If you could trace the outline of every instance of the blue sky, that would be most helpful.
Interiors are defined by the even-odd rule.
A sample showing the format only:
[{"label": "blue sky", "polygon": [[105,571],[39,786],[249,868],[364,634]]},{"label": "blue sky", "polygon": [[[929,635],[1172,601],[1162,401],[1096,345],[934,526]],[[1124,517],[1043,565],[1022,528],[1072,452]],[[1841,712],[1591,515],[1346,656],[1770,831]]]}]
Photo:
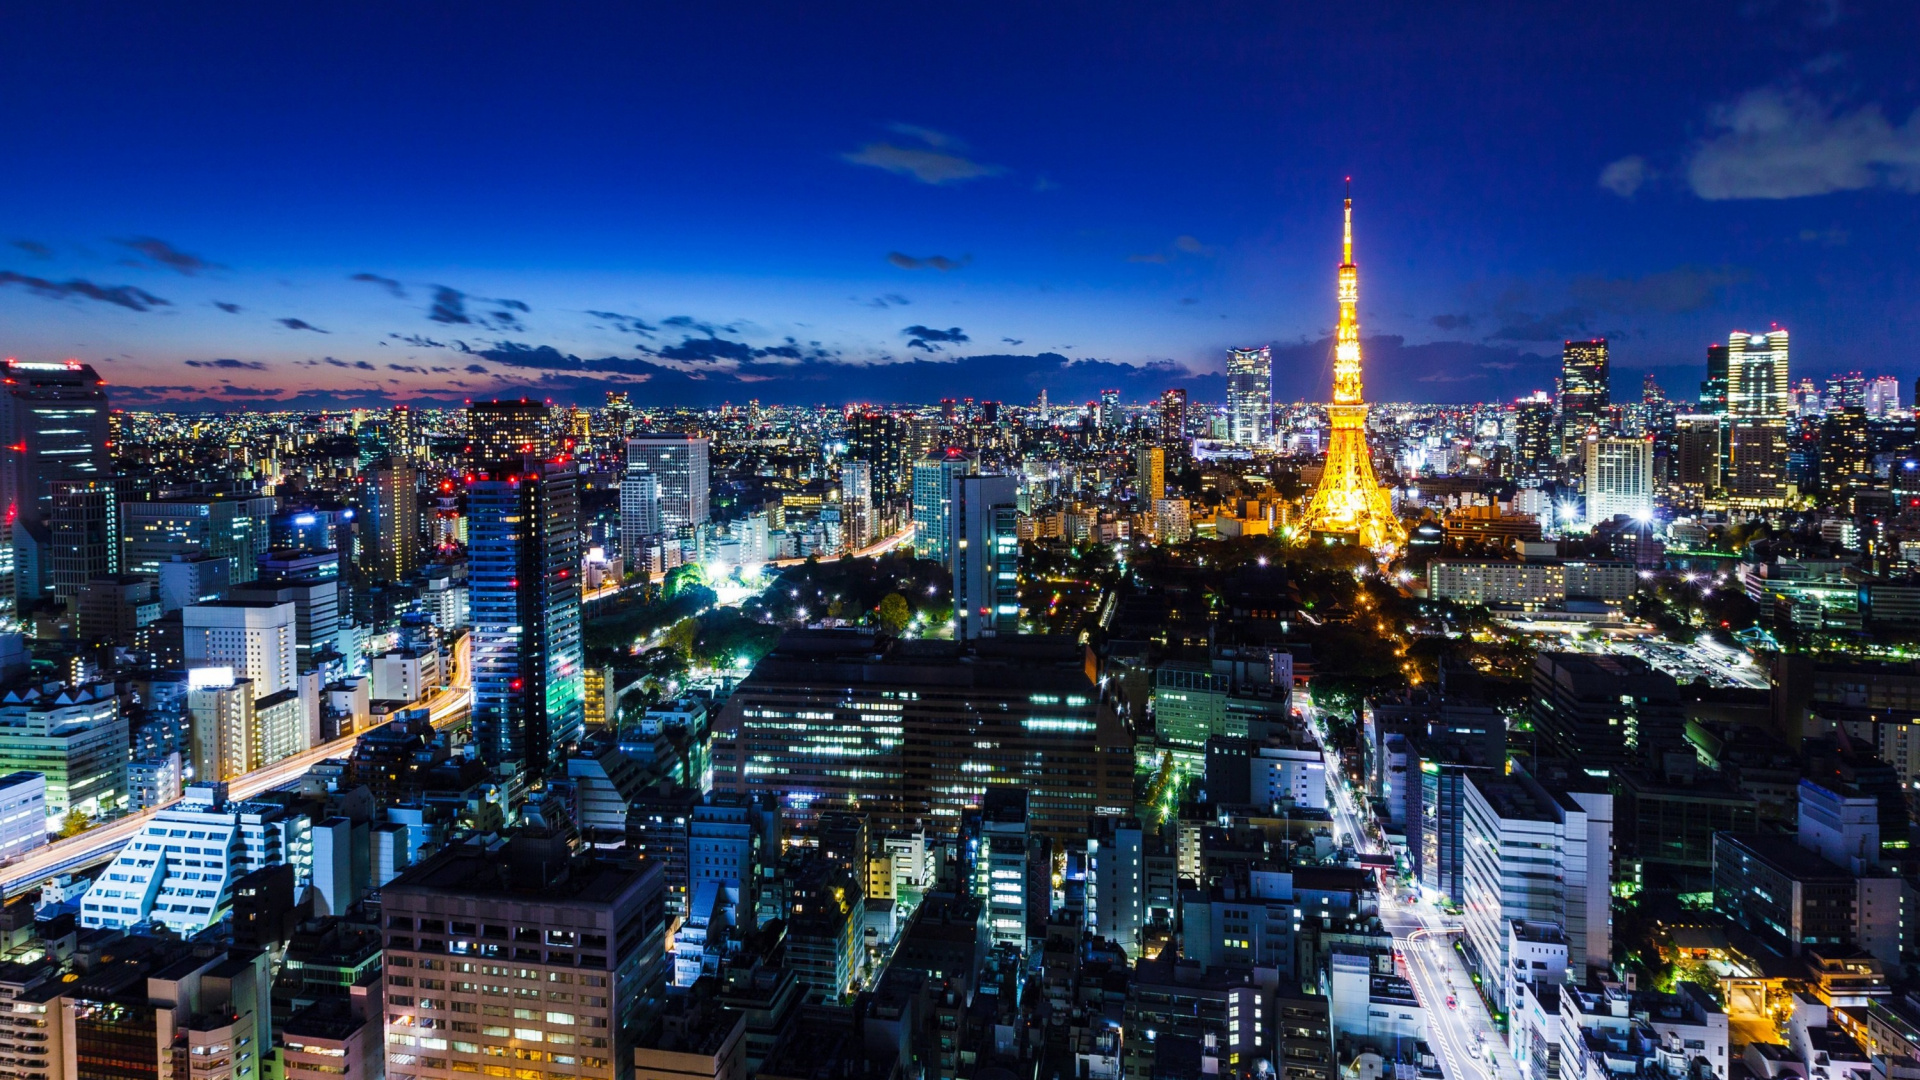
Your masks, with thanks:
[{"label": "blue sky", "polygon": [[1777,322],[1795,332],[1795,377],[1855,368],[1913,378],[1920,317],[1919,6],[1754,1],[1719,4],[1463,5],[887,5],[820,7],[440,4],[351,10],[64,8],[16,13],[0,78],[0,129],[12,154],[0,178],[0,321],[8,354],[94,361],[128,401],[327,403],[531,393],[585,401],[618,384],[647,402],[838,401],[892,396],[1081,399],[1103,384],[1143,397],[1168,384],[1212,388],[1228,345],[1274,342],[1282,397],[1323,394],[1343,177],[1353,176],[1370,398],[1485,401],[1549,386],[1561,338],[1608,334],[1620,369],[1651,369],[1675,394],[1694,388],[1707,341]]}]

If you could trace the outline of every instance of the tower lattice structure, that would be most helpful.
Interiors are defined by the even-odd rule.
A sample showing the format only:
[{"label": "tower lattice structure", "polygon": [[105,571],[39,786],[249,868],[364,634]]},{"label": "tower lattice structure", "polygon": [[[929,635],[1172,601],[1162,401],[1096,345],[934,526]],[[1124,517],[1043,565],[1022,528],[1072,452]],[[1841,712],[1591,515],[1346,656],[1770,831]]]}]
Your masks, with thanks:
[{"label": "tower lattice structure", "polygon": [[1406,538],[1404,527],[1392,510],[1389,492],[1377,482],[1366,440],[1367,407],[1363,396],[1357,306],[1357,268],[1354,261],[1351,198],[1346,198],[1342,262],[1338,270],[1339,323],[1336,333],[1332,400],[1327,407],[1331,433],[1324,474],[1306,512],[1306,528],[1312,532],[1354,535],[1361,546],[1382,554],[1400,549]]}]

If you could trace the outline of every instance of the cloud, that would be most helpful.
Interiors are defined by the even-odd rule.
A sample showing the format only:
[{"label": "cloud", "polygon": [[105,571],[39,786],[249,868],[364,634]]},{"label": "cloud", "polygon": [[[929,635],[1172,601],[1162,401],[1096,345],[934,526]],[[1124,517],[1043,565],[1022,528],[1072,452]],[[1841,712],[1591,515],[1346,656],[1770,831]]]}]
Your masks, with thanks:
[{"label": "cloud", "polygon": [[230,313],[239,313],[242,309],[241,305],[236,303],[217,301],[212,301],[213,305],[223,311]]},{"label": "cloud", "polygon": [[186,366],[200,368],[263,371],[268,370],[268,364],[258,361],[246,361],[228,358],[220,358],[206,361],[196,360],[188,360],[184,362]]},{"label": "cloud", "polygon": [[10,242],[11,246],[37,259],[50,259],[53,253],[51,247],[40,242],[28,239],[17,239]]},{"label": "cloud", "polygon": [[1128,256],[1127,261],[1131,263],[1164,264],[1170,260],[1164,253],[1135,253]]},{"label": "cloud", "polygon": [[0,271],[0,285],[20,285],[41,296],[57,299],[81,297],[119,306],[135,311],[147,311],[156,306],[171,306],[169,301],[132,286],[102,286],[84,279],[71,279],[63,283],[10,271]]},{"label": "cloud", "polygon": [[1443,383],[1464,382],[1487,378],[1484,373],[1452,373],[1441,371],[1418,377],[1417,381],[1423,383]]},{"label": "cloud", "polygon": [[479,364],[468,364],[464,370],[468,373],[477,374],[488,374],[488,369]]},{"label": "cloud", "polygon": [[943,273],[964,267],[972,261],[972,255],[965,255],[959,261],[938,254],[925,257],[917,257],[894,251],[887,254],[887,261],[898,268],[911,270],[926,269],[933,269]]},{"label": "cloud", "polygon": [[1444,331],[1451,331],[1470,327],[1473,322],[1472,316],[1468,314],[1455,314],[1443,313],[1432,317],[1430,321],[1435,327]]},{"label": "cloud", "polygon": [[848,163],[881,169],[899,175],[909,175],[923,183],[939,186],[999,175],[1006,171],[1004,167],[982,163],[960,155],[967,148],[961,141],[949,135],[914,125],[893,124],[891,130],[921,142],[923,146],[903,146],[888,142],[869,142],[858,150],[840,155]]},{"label": "cloud", "polygon": [[453,348],[454,346],[421,335],[413,334],[402,335],[397,333],[389,333],[388,337],[406,344],[424,348]]},{"label": "cloud", "polygon": [[875,297],[865,302],[864,306],[880,309],[899,306],[908,306],[911,302],[908,298],[895,294],[887,294]]},{"label": "cloud", "polygon": [[390,363],[385,366],[392,371],[414,374],[428,374],[426,368],[417,366]]},{"label": "cloud", "polygon": [[1832,227],[1824,230],[1804,229],[1799,232],[1798,236],[1800,241],[1818,243],[1824,246],[1834,247],[1846,245],[1850,238],[1850,231],[1837,227]]},{"label": "cloud", "polygon": [[1890,123],[1876,103],[1843,114],[1800,89],[1762,87],[1712,111],[1709,120],[1721,132],[1697,145],[1686,167],[1692,191],[1703,199],[1784,199],[1879,187],[1920,194],[1920,108],[1901,127]]},{"label": "cloud", "polygon": [[277,388],[242,387],[230,384],[223,384],[217,389],[221,393],[232,396],[257,397],[263,398],[272,397],[282,392]]},{"label": "cloud", "polygon": [[187,276],[194,276],[205,271],[222,268],[220,264],[211,262],[199,256],[179,250],[165,241],[152,237],[138,237],[114,241],[142,255],[153,264],[173,270]]},{"label": "cloud", "polygon": [[378,285],[397,298],[405,298],[407,294],[402,283],[397,280],[385,277],[369,272],[360,272],[350,276],[349,280]]},{"label": "cloud", "polygon": [[1194,305],[1198,303],[1198,298],[1192,297],[1184,297],[1177,302],[1182,305]]},{"label": "cloud", "polygon": [[1183,253],[1211,257],[1216,250],[1190,235],[1182,235],[1175,238],[1172,245],[1176,250]]},{"label": "cloud", "polygon": [[1004,337],[1000,340],[1004,343],[1016,346],[1020,345],[1024,343],[1022,339],[1016,339],[1008,337]]},{"label": "cloud", "polygon": [[1578,303],[1616,314],[1635,314],[1650,310],[1665,314],[1683,314],[1702,310],[1714,304],[1728,287],[1746,281],[1749,275],[1739,268],[1684,266],[1635,278],[1608,278],[1593,276],[1575,278],[1569,286],[1569,295]]},{"label": "cloud", "polygon": [[330,333],[299,318],[286,317],[275,320],[281,325],[292,330],[302,330],[323,333]]},{"label": "cloud", "polygon": [[1507,322],[1488,336],[1488,340],[1526,342],[1566,340],[1585,335],[1589,332],[1588,326],[1595,313],[1585,308],[1569,307],[1548,314],[1523,316]]},{"label": "cloud", "polygon": [[709,336],[716,336],[721,333],[735,333],[739,327],[729,324],[713,324],[685,315],[675,315],[662,320],[662,325],[683,329],[690,329]]},{"label": "cloud", "polygon": [[436,286],[433,299],[429,308],[428,318],[433,321],[445,324],[469,324],[473,321],[465,310],[465,295],[459,291],[445,286]]},{"label": "cloud", "polygon": [[943,344],[965,343],[971,340],[960,327],[952,327],[945,330],[918,325],[914,325],[903,329],[901,333],[910,338],[907,347],[930,352],[941,352]]},{"label": "cloud", "polygon": [[504,307],[520,313],[530,313],[531,309],[529,305],[521,301],[510,299],[497,299],[490,302],[498,304]]},{"label": "cloud", "polygon": [[322,362],[329,366],[346,369],[369,371],[377,370],[374,365],[366,361],[358,361],[348,362],[329,356],[323,358]]},{"label": "cloud", "polygon": [[632,333],[642,337],[652,337],[657,328],[640,318],[609,311],[597,311],[589,310],[587,314],[612,323],[621,332]]},{"label": "cloud", "polygon": [[1647,161],[1642,156],[1634,155],[1616,160],[1605,166],[1599,175],[1598,182],[1600,186],[1623,198],[1632,198],[1650,177]]}]

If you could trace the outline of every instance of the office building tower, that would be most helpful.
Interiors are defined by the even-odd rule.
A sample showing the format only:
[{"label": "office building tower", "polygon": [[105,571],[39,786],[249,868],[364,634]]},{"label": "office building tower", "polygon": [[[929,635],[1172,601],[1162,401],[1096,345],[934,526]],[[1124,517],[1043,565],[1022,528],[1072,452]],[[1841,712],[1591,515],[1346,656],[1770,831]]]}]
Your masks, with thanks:
[{"label": "office building tower", "polygon": [[629,571],[648,567],[647,551],[665,532],[661,514],[659,481],[653,473],[629,465],[620,482],[620,552]]},{"label": "office building tower", "polygon": [[[714,790],[777,797],[780,812],[792,825],[809,825],[822,811],[854,810],[868,814],[876,833],[909,832],[920,828],[957,836],[965,812],[978,805],[990,779],[1028,789],[1031,831],[1061,841],[1084,845],[1091,818],[1104,813],[1124,814],[1132,801],[1131,737],[1124,721],[1102,702],[1072,639],[1026,637],[947,643],[899,643],[861,631],[789,632],[737,687],[714,726]],[[838,748],[830,757],[817,752],[823,744]]]},{"label": "office building tower", "polygon": [[1573,456],[1579,443],[1592,431],[1606,431],[1610,401],[1610,367],[1608,341],[1602,338],[1583,341],[1567,341],[1563,345],[1560,398],[1560,430],[1562,437],[1561,456]]},{"label": "office building tower", "polygon": [[186,712],[190,723],[189,746],[195,777],[203,781],[236,779],[312,748],[317,742],[317,710],[311,712],[297,691],[284,691],[268,695],[257,694],[258,685],[244,678],[235,678],[232,668],[216,667],[191,670]]},{"label": "office building tower", "polygon": [[390,455],[403,461],[412,461],[418,452],[420,437],[413,414],[409,406],[402,404],[390,408],[387,418],[387,443]]},{"label": "office building tower", "polygon": [[654,475],[658,486],[658,502],[661,528],[667,535],[679,535],[681,530],[697,528],[709,521],[709,441],[703,437],[680,433],[640,435],[627,441],[628,474],[639,471]]},{"label": "office building tower", "polygon": [[91,817],[109,814],[124,808],[127,794],[127,769],[131,754],[128,724],[112,682],[69,687],[58,682],[15,690],[0,700],[0,772],[29,771],[46,776],[46,813],[56,819],[76,810]]},{"label": "office building tower", "polygon": [[1604,776],[1626,768],[1657,767],[1664,752],[1689,750],[1684,737],[1684,716],[1677,685],[1673,677],[1630,655],[1588,654],[1546,651],[1539,654],[1533,669],[1530,713],[1539,756],[1571,759],[1589,775]]},{"label": "office building tower", "polygon": [[1587,520],[1596,525],[1622,515],[1643,522],[1650,519],[1653,511],[1653,442],[1645,437],[1630,438],[1605,436],[1596,440],[1588,450],[1586,474]]},{"label": "office building tower", "polygon": [[275,499],[268,497],[121,501],[119,515],[124,535],[121,564],[123,572],[158,575],[160,565],[176,556],[210,555],[228,559],[230,583],[243,584],[255,580],[258,556],[269,550],[269,521],[275,510]]},{"label": "office building tower", "polygon": [[1135,490],[1143,512],[1151,512],[1153,507],[1165,497],[1165,478],[1166,452],[1164,448],[1154,445],[1142,445],[1136,452]]},{"label": "office building tower", "polygon": [[1517,766],[1508,776],[1492,770],[1467,775],[1464,790],[1464,937],[1469,963],[1501,1010],[1511,1010],[1508,973],[1512,923],[1552,924],[1565,934],[1569,982],[1584,986],[1589,974],[1611,971],[1611,899],[1613,796],[1607,793],[1546,787]]},{"label": "office building tower", "polygon": [[[392,1080],[454,1080],[498,1067],[499,1062],[539,1060],[569,1079],[606,1080],[631,1076],[636,1037],[652,1023],[659,1004],[650,988],[659,985],[666,968],[665,872],[656,864],[571,855],[541,837],[517,837],[493,848],[474,842],[455,845],[407,870],[382,889],[381,906],[385,931],[386,1075]],[[521,983],[522,1008],[510,1018],[490,1019],[502,988],[480,981],[452,980],[440,991],[442,965],[467,962],[505,966]]]},{"label": "office building tower", "polygon": [[1891,376],[1877,376],[1867,384],[1865,410],[1868,416],[1876,418],[1885,418],[1900,409],[1899,381]]},{"label": "office building tower", "polygon": [[1790,479],[1788,470],[1789,438],[1788,420],[1785,415],[1763,416],[1735,414],[1729,425],[1728,460],[1723,471],[1723,483],[1729,505],[1744,509],[1763,509],[1783,507],[1789,499]]},{"label": "office building tower", "polygon": [[9,862],[47,843],[46,780],[40,773],[18,771],[0,777],[0,861]]},{"label": "office building tower", "polygon": [[1146,833],[1138,818],[1100,817],[1087,844],[1086,904],[1088,929],[1098,938],[1109,939],[1135,958],[1142,955],[1142,929],[1147,925],[1146,902]]},{"label": "office building tower", "polygon": [[1173,388],[1162,393],[1159,400],[1159,437],[1163,446],[1184,453],[1187,444],[1188,396],[1185,388]]},{"label": "office building tower", "polygon": [[271,1011],[272,976],[269,951],[249,945],[209,950],[199,943],[131,935],[91,954],[79,970],[23,996],[10,1006],[41,1041],[27,1041],[28,1054],[11,1062],[16,1069],[45,1060],[48,1066],[33,1071],[53,1077],[175,1077],[203,1071],[209,1080],[256,1080],[272,1068],[265,1059],[277,1055]]},{"label": "office building tower", "polygon": [[1674,440],[1674,480],[1679,489],[1696,501],[1717,491],[1722,483],[1724,420],[1720,415],[1685,415],[1676,418]]},{"label": "office building tower", "polygon": [[1815,851],[1774,834],[1722,832],[1713,837],[1713,905],[1728,920],[1785,956],[1799,956],[1809,950],[1826,954],[1856,950],[1897,965],[1903,933],[1900,876],[1865,869],[1860,873],[1830,861]]},{"label": "office building tower", "polygon": [[125,928],[150,920],[188,938],[220,922],[232,905],[235,883],[250,872],[285,863],[293,866],[297,886],[304,888],[311,871],[304,859],[310,822],[307,816],[275,802],[230,802],[224,782],[188,786],[181,803],[161,811],[143,825],[84,895],[80,908],[80,925],[89,928]]},{"label": "office building tower", "polygon": [[1707,377],[1701,384],[1699,399],[1701,412],[1710,414],[1725,413],[1728,409],[1729,361],[1729,345],[1715,343],[1707,345]]},{"label": "office building tower", "polygon": [[30,363],[9,359],[4,364],[4,408],[0,408],[0,442],[10,450],[0,461],[0,503],[7,522],[23,519],[42,524],[50,518],[53,482],[103,480],[110,466],[108,401],[103,381],[91,366],[71,360],[61,363]]},{"label": "office building tower", "polygon": [[874,503],[873,466],[865,461],[849,459],[841,463],[840,498],[842,517],[843,542],[848,551],[858,551],[874,541]]},{"label": "office building tower", "polygon": [[368,474],[373,546],[369,563],[375,577],[396,582],[411,578],[421,568],[423,557],[420,536],[420,513],[417,487],[418,471],[403,459],[388,458],[374,465]]},{"label": "office building tower", "polygon": [[1777,329],[1762,335],[1736,331],[1730,336],[1728,348],[1728,412],[1736,416],[1787,416],[1790,411],[1789,382],[1789,339],[1787,330]]},{"label": "office building tower", "polygon": [[549,414],[546,405],[523,398],[518,400],[501,400],[474,402],[467,407],[467,455],[469,471],[477,477],[498,478],[518,472],[526,458],[544,460],[550,455]]},{"label": "office building tower", "polygon": [[139,643],[142,629],[160,618],[161,613],[155,584],[151,578],[139,575],[112,574],[94,578],[80,587],[73,603],[77,636],[84,641],[112,643]]},{"label": "office building tower", "polygon": [[1019,632],[1017,505],[1016,477],[967,475],[952,479],[949,513],[950,530],[948,563],[953,583],[957,636],[969,639]]},{"label": "office building tower", "polygon": [[1826,382],[1825,401],[1826,407],[1835,409],[1852,407],[1865,408],[1868,402],[1866,377],[1859,370],[1830,377]]},{"label": "office building tower", "polygon": [[952,483],[958,478],[973,473],[976,463],[956,448],[948,448],[916,462],[913,469],[912,511],[915,530],[914,547],[921,557],[947,561],[951,538]]},{"label": "office building tower", "polygon": [[1870,486],[1873,480],[1873,448],[1867,409],[1840,408],[1826,416],[1821,425],[1820,444],[1820,483],[1825,492],[1831,497],[1844,497],[1861,488]]},{"label": "office building tower", "polygon": [[1229,439],[1236,446],[1264,449],[1270,448],[1273,438],[1273,408],[1271,384],[1271,350],[1268,345],[1252,348],[1231,348],[1227,366]]},{"label": "office building tower", "polygon": [[188,669],[229,668],[235,678],[250,680],[256,700],[294,690],[298,673],[296,615],[293,603],[235,600],[225,600],[182,608],[184,658]]},{"label": "office building tower", "polygon": [[1465,790],[1469,775],[1491,775],[1491,769],[1420,756],[1418,788],[1408,794],[1418,800],[1417,812],[1409,812],[1409,847],[1417,883],[1442,901],[1457,905],[1464,901],[1465,834],[1464,830]]},{"label": "office building tower", "polygon": [[1552,479],[1554,472],[1554,443],[1553,402],[1544,392],[1537,392],[1530,397],[1517,400],[1515,404],[1514,422],[1515,478],[1521,482],[1538,484]]},{"label": "office building tower", "polygon": [[54,596],[71,603],[90,580],[119,574],[120,532],[117,497],[111,479],[97,478],[85,480],[56,480],[51,484],[50,513],[50,567]]},{"label": "office building tower", "polygon": [[585,729],[580,589],[574,577],[580,561],[578,475],[570,465],[528,463],[532,469],[516,477],[479,481],[469,485],[469,600],[472,624],[473,727],[481,758],[494,766],[516,761],[529,777],[543,776],[559,762],[561,746],[579,738]]},{"label": "office building tower", "polygon": [[607,391],[605,395],[605,405],[604,414],[606,425],[606,434],[617,440],[624,440],[632,434],[634,412],[628,391]]},{"label": "office building tower", "polygon": [[986,906],[988,939],[996,949],[1007,945],[1020,952],[1026,952],[1028,913],[1028,885],[1031,861],[1045,858],[1045,845],[1029,834],[1028,793],[1018,786],[1001,784],[989,786],[983,794],[976,826],[966,838],[968,860],[973,868],[971,887]]},{"label": "office building tower", "polygon": [[906,494],[911,460],[908,453],[909,434],[907,424],[899,417],[885,412],[861,411],[848,416],[847,458],[865,462],[872,466],[873,497],[876,503],[883,505],[895,498]]}]

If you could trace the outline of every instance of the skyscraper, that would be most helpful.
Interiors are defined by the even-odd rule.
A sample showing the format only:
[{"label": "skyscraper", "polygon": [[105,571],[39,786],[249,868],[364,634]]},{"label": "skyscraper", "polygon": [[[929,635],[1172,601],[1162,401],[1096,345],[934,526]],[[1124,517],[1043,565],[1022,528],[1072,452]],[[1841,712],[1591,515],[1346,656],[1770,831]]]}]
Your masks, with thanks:
[{"label": "skyscraper", "polygon": [[1724,417],[1712,414],[1701,414],[1676,417],[1674,481],[1680,489],[1697,500],[1718,490],[1722,483],[1721,465],[1724,455],[1722,446]]},{"label": "skyscraper", "polygon": [[913,470],[912,510],[915,529],[914,548],[921,557],[946,561],[951,537],[950,512],[953,480],[972,472],[975,463],[957,448],[950,448],[930,455],[915,463]]},{"label": "skyscraper", "polygon": [[1603,436],[1589,450],[1586,472],[1587,518],[1590,523],[1598,524],[1622,515],[1636,519],[1645,519],[1652,514],[1652,443],[1648,438]]},{"label": "skyscraper", "polygon": [[543,776],[559,759],[557,748],[580,737],[585,727],[580,591],[574,576],[580,560],[578,475],[569,464],[528,462],[523,473],[469,485],[469,600],[472,621],[473,727],[482,758],[492,766],[517,761],[527,776]]},{"label": "skyscraper", "polygon": [[849,416],[847,455],[850,459],[864,461],[872,466],[873,500],[882,505],[905,493],[910,480],[909,428],[901,418],[890,413],[867,410]]},{"label": "skyscraper", "polygon": [[417,471],[406,459],[390,457],[374,465],[368,474],[374,546],[370,567],[375,575],[389,581],[402,581],[412,576],[421,566],[420,519],[417,486]]},{"label": "skyscraper", "polygon": [[50,562],[54,594],[63,600],[75,599],[90,580],[119,574],[120,540],[117,497],[112,481],[102,478],[83,480],[57,480],[52,483]]},{"label": "skyscraper", "polygon": [[1335,348],[1332,401],[1327,407],[1331,437],[1321,481],[1307,509],[1307,526],[1313,532],[1349,535],[1362,547],[1379,550],[1399,547],[1405,541],[1405,529],[1394,513],[1388,491],[1377,483],[1366,438],[1367,407],[1364,401],[1357,310],[1357,267],[1353,258],[1351,199],[1346,199],[1343,235],[1343,260],[1337,271],[1339,316]]},{"label": "skyscraper", "polygon": [[1136,452],[1136,488],[1143,512],[1151,513],[1155,505],[1165,497],[1165,451],[1161,446],[1143,445]]},{"label": "skyscraper", "polygon": [[1268,345],[1252,348],[1231,348],[1227,367],[1228,389],[1229,439],[1236,446],[1268,449],[1273,439],[1273,417],[1271,383],[1271,351]]},{"label": "skyscraper", "polygon": [[1590,430],[1605,428],[1610,401],[1609,392],[1610,367],[1608,343],[1605,338],[1582,341],[1567,341],[1563,345],[1560,404],[1560,426],[1563,456],[1571,456]]},{"label": "skyscraper", "polygon": [[1524,483],[1539,483],[1551,479],[1554,469],[1553,432],[1553,402],[1541,391],[1530,397],[1516,400],[1514,422],[1516,478]]},{"label": "skyscraper", "polygon": [[236,678],[251,680],[254,697],[258,699],[295,690],[298,671],[296,609],[294,604],[257,601],[224,600],[182,608],[184,657],[188,668],[230,667]]},{"label": "skyscraper", "polygon": [[72,360],[57,364],[24,362],[8,359],[4,369],[5,402],[0,411],[0,440],[10,451],[0,458],[0,501],[7,523],[23,516],[44,524],[50,513],[53,481],[101,479],[109,468],[109,410],[104,383],[91,366]]},{"label": "skyscraper", "polygon": [[1831,496],[1844,496],[1859,488],[1870,486],[1873,479],[1872,462],[1872,441],[1867,410],[1856,408],[1841,408],[1827,415],[1822,424],[1820,439],[1820,479],[1822,488]]},{"label": "skyscraper", "polygon": [[868,462],[848,459],[841,464],[840,491],[844,542],[847,549],[856,551],[873,542],[873,468]]},{"label": "skyscraper", "polygon": [[[1788,350],[1788,331],[1776,329],[1764,335],[1735,331],[1730,337],[1728,349],[1728,411],[1737,416],[1785,416],[1790,412]],[[1841,404],[1861,404],[1865,402],[1842,402]]]},{"label": "skyscraper", "polygon": [[706,524],[709,519],[709,443],[706,438],[684,433],[664,433],[638,436],[627,441],[628,474],[638,471],[652,474],[658,486],[658,501],[661,529],[671,535]]},{"label": "skyscraper", "polygon": [[1160,440],[1165,447],[1184,450],[1186,443],[1186,434],[1188,399],[1187,391],[1183,388],[1175,388],[1164,391],[1159,400],[1160,414]]},{"label": "skyscraper", "polygon": [[949,514],[950,529],[948,562],[953,581],[955,613],[960,624],[956,636],[967,638],[1012,634],[1018,632],[1017,564],[1018,556],[1016,478],[1003,475],[965,475],[952,479]]},{"label": "skyscraper", "polygon": [[1701,383],[1700,404],[1702,413],[1725,413],[1728,407],[1729,349],[1725,344],[1714,343],[1707,346],[1707,379]]},{"label": "skyscraper", "polygon": [[494,472],[516,472],[525,458],[545,459],[549,454],[548,408],[542,403],[523,398],[516,400],[496,400],[471,403],[467,409],[467,453],[470,471],[481,477],[491,478]]},{"label": "skyscraper", "polygon": [[629,570],[646,566],[643,556],[646,549],[665,532],[661,515],[659,477],[630,463],[620,485],[621,524],[620,529],[620,552]]}]

